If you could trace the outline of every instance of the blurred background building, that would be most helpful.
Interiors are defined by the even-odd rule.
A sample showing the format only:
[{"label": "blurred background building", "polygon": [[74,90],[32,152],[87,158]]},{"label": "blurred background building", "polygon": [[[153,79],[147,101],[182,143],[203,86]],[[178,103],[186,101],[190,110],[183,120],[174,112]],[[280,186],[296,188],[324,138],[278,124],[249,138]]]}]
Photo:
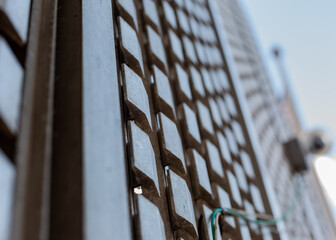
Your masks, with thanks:
[{"label": "blurred background building", "polygon": [[[219,1],[220,9],[222,16],[223,28],[226,29],[227,37],[231,47],[233,56],[249,107],[250,113],[254,122],[259,141],[276,196],[279,205],[283,212],[288,207],[292,200],[288,196],[288,190],[293,187],[293,182],[294,177],[290,167],[282,144],[292,137],[298,135],[303,131],[292,95],[292,91],[283,62],[281,49],[274,49],[275,59],[284,88],[283,97],[279,99],[274,91],[270,78],[267,73],[248,20],[238,1]],[[324,196],[313,166],[303,177],[304,181],[304,186],[302,201],[297,211],[286,224],[287,236],[291,239],[331,239],[335,238],[335,231],[334,222],[330,213],[330,209]]]},{"label": "blurred background building", "polygon": [[[278,98],[274,91],[248,20],[237,0],[133,0],[102,1],[88,0],[17,0],[0,2],[0,240],[40,240],[181,239],[214,239],[211,220],[214,210],[220,207],[232,209],[254,215],[258,213],[271,215],[278,219],[275,226],[264,226],[227,215],[220,221],[220,239],[336,239],[335,226],[327,203],[313,167],[299,173],[291,166],[292,159],[285,150],[283,144],[294,138],[300,138],[303,132],[290,87],[286,87],[282,99]],[[284,86],[288,83],[279,50],[277,59]],[[312,154],[303,153],[311,166]]]}]

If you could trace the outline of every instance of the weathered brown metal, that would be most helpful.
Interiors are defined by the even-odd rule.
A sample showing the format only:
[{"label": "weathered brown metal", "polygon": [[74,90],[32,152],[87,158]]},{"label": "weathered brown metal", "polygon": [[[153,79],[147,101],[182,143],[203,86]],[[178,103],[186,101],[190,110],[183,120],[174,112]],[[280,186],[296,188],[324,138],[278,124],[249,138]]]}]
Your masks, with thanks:
[{"label": "weathered brown metal", "polygon": [[[17,178],[11,240],[84,239],[88,240],[129,239],[213,239],[209,220],[214,209],[220,207],[231,207],[272,214],[272,205],[259,158],[262,154],[255,142],[249,116],[246,112],[246,100],[242,95],[239,76],[233,65],[227,39],[223,39],[212,0],[159,1],[149,0],[118,0],[114,1],[76,0],[33,0],[32,5],[28,43],[24,35],[24,26],[19,26],[10,14],[1,12],[0,17],[6,17],[6,23],[0,23],[0,33],[10,45],[10,54],[24,66],[19,68],[24,73],[22,103],[19,128],[9,126],[0,115],[0,147],[15,164],[17,171]],[[264,228],[227,216],[222,219],[224,223],[222,239],[260,239],[267,238],[280,239],[278,233],[264,235]],[[264,105],[254,107],[253,116],[259,115],[263,110]],[[260,91],[255,89],[248,92],[247,97],[257,95]],[[269,118],[265,125],[271,125],[275,118]],[[241,77],[248,77],[248,72],[241,72]],[[238,56],[237,61],[246,61]]]},{"label": "weathered brown metal", "polygon": [[14,215],[12,227],[12,235],[11,239],[16,240],[31,239],[48,239],[49,219],[50,166],[51,160],[52,125],[53,105],[54,71],[55,64],[54,59],[56,19],[56,5],[57,1],[34,0],[32,5],[31,20],[28,42],[28,49],[25,64],[26,69],[24,81],[24,85],[20,126],[17,141],[16,161],[17,171],[17,176],[14,207]]}]

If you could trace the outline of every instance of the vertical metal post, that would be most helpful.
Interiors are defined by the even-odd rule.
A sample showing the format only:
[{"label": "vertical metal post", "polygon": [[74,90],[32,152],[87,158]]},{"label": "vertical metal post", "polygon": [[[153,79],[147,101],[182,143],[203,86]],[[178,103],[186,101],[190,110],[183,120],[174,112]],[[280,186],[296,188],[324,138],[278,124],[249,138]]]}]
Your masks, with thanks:
[{"label": "vertical metal post", "polygon": [[83,129],[84,183],[84,210],[85,240],[131,239],[130,213],[126,165],[121,116],[121,101],[118,82],[114,35],[112,1],[82,0],[83,26]]},{"label": "vertical metal post", "polygon": [[52,124],[52,115],[54,72],[55,40],[56,18],[56,8],[57,0],[34,0],[32,5],[30,29],[29,34],[25,67],[26,71],[24,86],[23,101],[23,106],[20,129],[18,137],[16,158],[17,170],[17,179],[15,197],[15,208],[12,234],[11,240],[27,240],[48,239],[49,192],[51,152]]}]

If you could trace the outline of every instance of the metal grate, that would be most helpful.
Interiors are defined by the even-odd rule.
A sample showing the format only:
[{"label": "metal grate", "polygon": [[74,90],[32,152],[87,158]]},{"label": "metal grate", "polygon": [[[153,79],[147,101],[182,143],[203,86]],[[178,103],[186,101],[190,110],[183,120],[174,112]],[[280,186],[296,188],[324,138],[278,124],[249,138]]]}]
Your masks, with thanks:
[{"label": "metal grate", "polygon": [[[244,59],[251,59],[258,53],[248,46],[243,47],[238,44],[245,35],[229,34],[234,56],[240,67],[238,72],[229,63],[230,54],[222,37],[214,6],[215,0],[123,0],[107,1],[85,0],[59,0],[7,1],[0,0],[0,240],[40,240],[177,239],[212,239],[210,217],[216,207],[231,207],[272,214],[271,204],[260,167],[255,141],[260,141],[266,145],[266,155],[275,155],[280,151],[268,127],[273,120],[267,118],[257,85],[249,73],[251,69]],[[227,215],[223,228],[222,239],[281,239],[277,229],[256,226]],[[247,99],[263,139],[251,138],[251,121],[246,116],[243,100],[237,87],[242,79]],[[238,26],[227,24],[230,29],[238,31],[244,24],[236,10],[225,8],[227,22],[233,19]],[[246,39],[240,43],[247,46],[251,40]],[[235,78],[239,72],[243,79]],[[247,48],[249,55],[244,55]]]},{"label": "metal grate", "polygon": [[[124,103],[124,116],[131,186],[137,189],[141,186],[142,194],[133,193],[136,217],[134,221],[135,234],[140,239],[157,239],[158,233],[169,238],[173,235],[185,239],[194,239],[199,236],[203,239],[212,239],[209,220],[213,208],[227,206],[265,212],[264,202],[268,198],[261,199],[265,194],[262,183],[256,179],[251,148],[246,133],[243,129],[244,124],[226,66],[210,12],[206,1],[159,1],[146,0],[141,2],[125,1],[116,1],[117,51],[119,55],[119,77]],[[232,218],[227,218],[224,237],[231,238],[262,238],[259,227],[242,224]],[[168,203],[167,211],[166,191]],[[157,232],[153,233],[153,227]]]}]

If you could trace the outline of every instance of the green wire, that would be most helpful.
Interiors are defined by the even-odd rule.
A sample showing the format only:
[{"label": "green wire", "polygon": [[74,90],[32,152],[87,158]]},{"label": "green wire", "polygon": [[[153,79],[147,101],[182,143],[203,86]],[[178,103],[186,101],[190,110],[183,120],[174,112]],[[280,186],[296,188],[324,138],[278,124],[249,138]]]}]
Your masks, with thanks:
[{"label": "green wire", "polygon": [[225,210],[221,208],[216,208],[218,209],[215,209],[212,215],[211,220],[212,234],[214,239],[215,234],[214,223],[215,217],[218,212],[222,212]]},{"label": "green wire", "polygon": [[292,203],[290,206],[282,216],[278,218],[267,220],[261,220],[250,218],[241,213],[225,208],[219,208],[215,209],[212,215],[211,219],[211,223],[213,239],[215,240],[215,231],[214,227],[215,223],[215,217],[218,212],[224,212],[234,216],[236,216],[250,222],[255,223],[261,225],[274,225],[281,221],[286,221],[288,218],[294,211],[297,205],[300,194],[300,187],[298,182],[297,180],[295,187],[295,198],[294,198]]}]

